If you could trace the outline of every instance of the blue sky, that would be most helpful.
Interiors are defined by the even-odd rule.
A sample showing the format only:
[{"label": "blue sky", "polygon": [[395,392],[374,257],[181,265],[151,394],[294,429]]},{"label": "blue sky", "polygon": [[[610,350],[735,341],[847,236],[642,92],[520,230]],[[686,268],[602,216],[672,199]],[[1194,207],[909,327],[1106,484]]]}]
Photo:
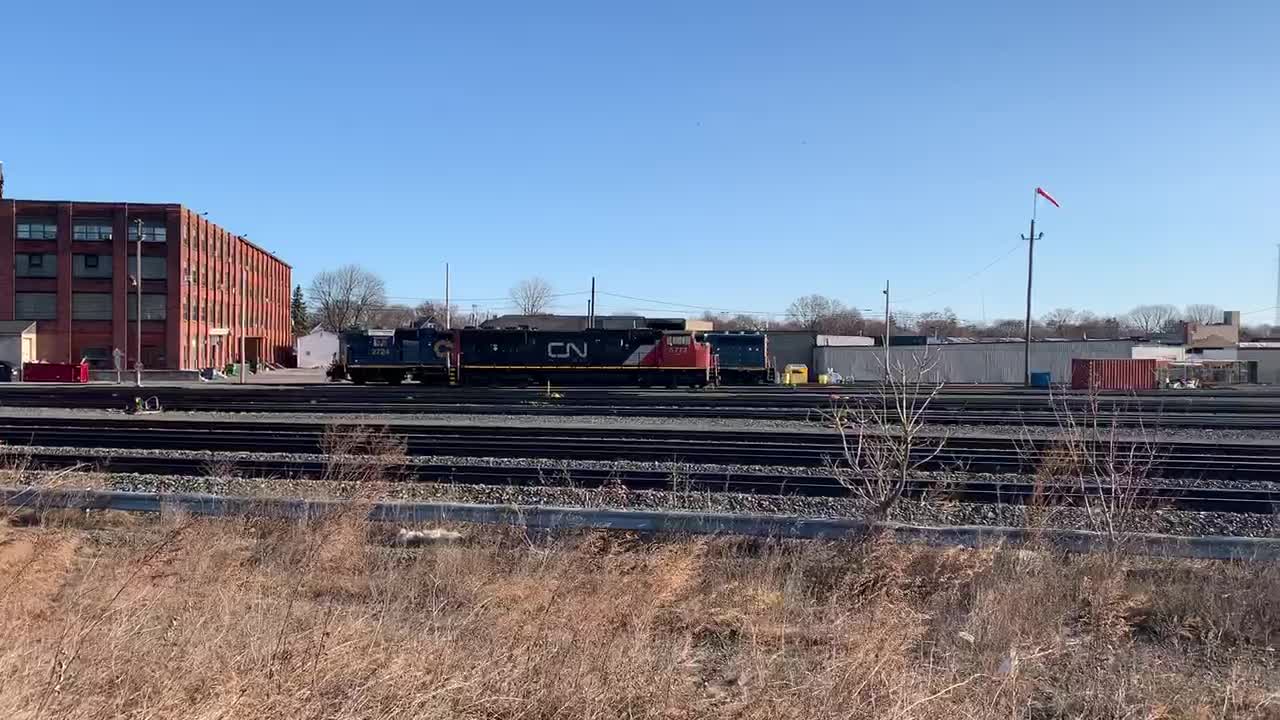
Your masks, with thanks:
[{"label": "blue sky", "polygon": [[[452,263],[455,297],[500,311],[511,284],[541,274],[561,293],[585,292],[594,273],[602,290],[645,300],[601,296],[600,310],[681,313],[680,304],[781,312],[795,296],[818,291],[859,307],[877,308],[887,279],[903,313],[951,306],[963,319],[1020,317],[1025,289],[1025,234],[1036,184],[1054,192],[1064,208],[1041,208],[1035,296],[1037,314],[1062,305],[1117,313],[1143,302],[1209,302],[1250,312],[1274,306],[1280,146],[1280,2],[1121,2],[1031,3],[941,2],[364,2],[11,2],[3,11],[6,77],[0,137],[9,197],[183,202],[291,261],[302,285],[316,271],[355,261],[384,276],[392,297],[406,302],[442,295],[442,263]],[[565,295],[559,309],[581,311],[585,295]],[[1270,321],[1265,310],[1245,320]]]}]

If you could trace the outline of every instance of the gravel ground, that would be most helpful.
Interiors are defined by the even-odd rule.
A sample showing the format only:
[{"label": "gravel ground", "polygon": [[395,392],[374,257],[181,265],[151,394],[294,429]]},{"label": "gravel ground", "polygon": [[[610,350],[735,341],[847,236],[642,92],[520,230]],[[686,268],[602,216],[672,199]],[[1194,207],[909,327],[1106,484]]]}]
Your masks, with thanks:
[{"label": "gravel ground", "polygon": [[[830,498],[701,492],[629,491],[620,487],[580,488],[561,486],[509,486],[436,483],[395,483],[359,484],[295,480],[143,474],[115,474],[26,471],[22,481],[36,484],[54,478],[60,487],[88,487],[147,492],[194,492],[251,496],[374,497],[402,500],[537,505],[629,509],[666,509],[792,515],[815,517],[863,517],[866,505],[854,498]],[[1096,529],[1087,512],[1080,508],[1062,507],[1036,509],[1014,505],[903,501],[891,512],[891,519],[919,525],[977,525],[1011,527],[1038,526],[1077,529]],[[1265,515],[1154,510],[1134,512],[1128,530],[1186,536],[1229,535],[1257,537],[1280,537],[1280,513]],[[511,464],[511,460],[490,460],[494,465]]]},{"label": "gravel ground", "polygon": [[[190,412],[165,412],[151,415],[133,416],[114,410],[43,408],[0,408],[0,418],[123,418],[146,422],[184,421],[231,422],[259,422],[272,425],[291,423],[366,425],[394,427],[398,425],[450,425],[508,427],[555,427],[640,428],[704,430],[746,430],[768,432],[830,432],[829,428],[818,422],[810,422],[720,418],[681,419],[677,418],[636,417],[454,414],[305,414]],[[1116,437],[1121,440],[1142,439],[1173,442],[1238,443],[1280,444],[1280,431],[1268,430],[1151,427],[1145,433],[1127,429],[1117,430]],[[1007,437],[1052,438],[1059,432],[1057,428],[1040,426],[986,425],[933,425],[925,429],[925,434],[976,437]]]},{"label": "gravel ground", "polygon": [[[544,469],[552,477],[571,477],[574,470],[627,471],[660,471],[676,474],[701,473],[729,476],[748,474],[769,474],[795,476],[830,477],[830,472],[822,466],[757,465],[627,460],[579,460],[544,458],[486,457],[439,455],[415,455],[406,457],[406,461],[419,464],[458,467],[500,467]],[[28,454],[100,458],[127,457],[200,460],[213,467],[236,462],[269,461],[304,463],[325,463],[334,457],[316,453],[273,453],[233,451],[49,447],[35,446],[8,446],[0,450],[0,460],[7,459],[11,463]],[[1026,483],[1027,476],[1014,473],[975,473],[938,471],[913,473],[912,478],[933,481],[942,486],[957,487],[974,482]],[[1214,488],[1276,490],[1276,483],[1262,480],[1159,478],[1149,482],[1154,486],[1177,488]],[[367,456],[355,456],[359,462],[368,462]]]}]

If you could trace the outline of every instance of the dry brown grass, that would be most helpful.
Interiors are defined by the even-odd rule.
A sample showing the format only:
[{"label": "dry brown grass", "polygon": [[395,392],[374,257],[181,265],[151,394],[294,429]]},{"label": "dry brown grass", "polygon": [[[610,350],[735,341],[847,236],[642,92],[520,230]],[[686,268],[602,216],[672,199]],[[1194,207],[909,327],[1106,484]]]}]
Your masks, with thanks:
[{"label": "dry brown grass", "polygon": [[627,535],[592,533],[537,540],[516,529],[479,529],[465,542],[404,551],[382,544],[394,528],[368,527],[355,504],[352,511],[301,522],[195,520],[181,516],[98,525],[96,517],[49,515],[41,525],[0,528],[0,718],[421,718],[1171,718],[1280,717],[1280,569],[1274,566],[1134,560],[1124,563],[998,549],[936,551],[879,541],[823,543],[698,539],[643,541]]}]

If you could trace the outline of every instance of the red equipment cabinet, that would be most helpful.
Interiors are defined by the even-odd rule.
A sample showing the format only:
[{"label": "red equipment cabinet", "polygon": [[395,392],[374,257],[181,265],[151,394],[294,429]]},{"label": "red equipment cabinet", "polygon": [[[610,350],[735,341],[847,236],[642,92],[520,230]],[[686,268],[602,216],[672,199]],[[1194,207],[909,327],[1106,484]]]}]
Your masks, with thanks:
[{"label": "red equipment cabinet", "polygon": [[89,383],[89,363],[70,364],[66,363],[24,363],[22,371],[22,381],[28,382]]}]

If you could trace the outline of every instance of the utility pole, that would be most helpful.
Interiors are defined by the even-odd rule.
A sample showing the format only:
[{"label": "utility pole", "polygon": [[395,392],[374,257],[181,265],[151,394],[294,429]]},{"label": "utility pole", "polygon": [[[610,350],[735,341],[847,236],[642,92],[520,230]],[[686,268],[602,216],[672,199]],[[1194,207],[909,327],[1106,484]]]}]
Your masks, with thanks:
[{"label": "utility pole", "polygon": [[141,358],[142,350],[143,290],[142,267],[142,247],[144,224],[141,218],[134,219],[137,228],[136,259],[135,263],[137,292],[136,304],[137,324],[137,335],[135,349],[135,387],[142,387],[142,367]]},{"label": "utility pole", "polygon": [[1037,236],[1035,231],[1036,215],[1036,208],[1038,201],[1039,189],[1033,199],[1033,216],[1030,223],[1030,235],[1021,238],[1028,242],[1028,262],[1024,349],[1024,383],[1026,387],[1031,387],[1031,378],[1030,357],[1032,337],[1032,291],[1034,244],[1037,239],[1042,239],[1043,233]]},{"label": "utility pole", "polygon": [[445,318],[445,329],[450,331],[451,327],[450,287],[450,272],[449,263],[446,262],[445,269],[445,308],[444,312]]},{"label": "utility pole", "polygon": [[[1280,328],[1280,242],[1277,245],[1277,271],[1276,290],[1275,327]],[[1280,329],[1272,331],[1272,335],[1280,333]]]},{"label": "utility pole", "polygon": [[890,313],[890,292],[889,283],[886,279],[885,289],[882,291],[885,296],[884,339],[884,354],[885,376],[886,384],[890,379],[890,338],[891,334]]},{"label": "utility pole", "polygon": [[[246,381],[247,365],[246,353],[247,309],[247,268],[242,266],[242,275],[240,304],[241,304],[239,341],[240,339],[240,360],[239,383],[243,385]],[[242,253],[242,262],[244,262],[243,257]]]},{"label": "utility pole", "polygon": [[595,328],[595,318],[596,312],[595,308],[596,296],[596,286],[595,277],[593,276],[591,280],[591,292],[589,306],[588,328],[591,329]]}]

